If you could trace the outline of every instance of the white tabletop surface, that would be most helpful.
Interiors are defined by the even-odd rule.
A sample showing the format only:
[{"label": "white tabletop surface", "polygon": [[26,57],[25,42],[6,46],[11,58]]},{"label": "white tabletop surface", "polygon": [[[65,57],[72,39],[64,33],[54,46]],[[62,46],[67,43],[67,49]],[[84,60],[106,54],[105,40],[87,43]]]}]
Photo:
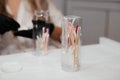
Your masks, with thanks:
[{"label": "white tabletop surface", "polygon": [[[44,56],[35,56],[31,53],[33,52],[22,53],[9,55],[4,56],[0,56],[0,80],[120,80],[120,45],[119,45],[115,42],[114,42],[111,44],[112,41],[101,39],[101,40],[100,44],[99,44],[84,46],[81,47],[80,56],[80,71],[76,72],[66,72],[62,70],[61,65],[61,50],[59,49],[50,50],[48,55]],[[1,70],[1,65],[5,63],[7,62],[7,63],[11,62],[15,62],[19,63],[22,67],[22,70],[18,72],[9,73],[3,72]]]}]

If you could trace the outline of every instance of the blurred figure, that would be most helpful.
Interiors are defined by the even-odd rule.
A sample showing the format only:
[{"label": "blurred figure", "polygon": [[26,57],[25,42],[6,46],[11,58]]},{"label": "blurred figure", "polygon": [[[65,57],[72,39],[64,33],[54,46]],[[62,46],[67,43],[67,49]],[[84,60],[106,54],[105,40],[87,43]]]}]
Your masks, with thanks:
[{"label": "blurred figure", "polygon": [[[36,10],[48,10],[49,12],[49,22],[54,25],[50,26],[49,26],[51,30],[51,36],[50,36],[52,40],[50,41],[54,46],[59,47],[60,38],[61,34],[61,20],[63,16],[62,15],[55,7],[50,0],[0,0],[0,54],[9,54],[17,52],[21,52],[25,51],[30,48],[32,48],[33,44],[32,39],[31,39],[28,37],[32,35],[31,31],[33,27],[32,21],[35,9]],[[22,31],[28,34],[26,34],[22,35],[18,33]],[[23,37],[21,36],[25,36]],[[26,39],[25,37],[26,36]]]}]

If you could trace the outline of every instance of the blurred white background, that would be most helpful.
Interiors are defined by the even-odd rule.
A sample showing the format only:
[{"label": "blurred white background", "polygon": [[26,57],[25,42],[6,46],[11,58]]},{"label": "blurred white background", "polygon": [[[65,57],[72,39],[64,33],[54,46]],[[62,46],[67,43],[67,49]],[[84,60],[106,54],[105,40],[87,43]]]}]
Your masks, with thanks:
[{"label": "blurred white background", "polygon": [[77,15],[82,17],[83,19],[83,23],[82,34],[83,32],[82,39],[82,43],[85,44],[91,44],[98,43],[99,37],[103,36],[118,41],[120,41],[120,0],[53,0],[57,8],[65,15]]}]

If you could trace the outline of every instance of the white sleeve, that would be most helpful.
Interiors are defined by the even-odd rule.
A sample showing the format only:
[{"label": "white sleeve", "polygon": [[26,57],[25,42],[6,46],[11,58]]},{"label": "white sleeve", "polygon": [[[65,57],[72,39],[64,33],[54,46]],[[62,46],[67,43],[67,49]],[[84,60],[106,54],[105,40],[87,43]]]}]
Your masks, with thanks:
[{"label": "white sleeve", "polygon": [[51,23],[52,22],[56,25],[61,27],[61,24],[63,17],[62,13],[55,7],[53,3],[49,2],[49,14],[51,19]]}]

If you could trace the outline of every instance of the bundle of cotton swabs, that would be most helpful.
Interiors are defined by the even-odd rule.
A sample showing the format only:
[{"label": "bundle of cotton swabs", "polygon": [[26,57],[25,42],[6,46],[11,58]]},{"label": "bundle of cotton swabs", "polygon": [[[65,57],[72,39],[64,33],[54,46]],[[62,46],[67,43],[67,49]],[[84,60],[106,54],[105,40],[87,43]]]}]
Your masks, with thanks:
[{"label": "bundle of cotton swabs", "polygon": [[49,34],[49,30],[50,29],[46,28],[46,31],[44,27],[42,29],[42,33],[41,34],[37,36],[36,46],[37,50],[40,50],[42,52],[46,52],[48,48]]},{"label": "bundle of cotton swabs", "polygon": [[78,55],[79,57],[78,52],[79,48],[80,36],[80,27],[77,25],[75,28],[74,25],[70,22],[68,22],[68,52],[72,52],[74,59],[73,57],[74,61],[73,61],[75,66],[76,65],[77,65],[79,60],[78,59]]}]

